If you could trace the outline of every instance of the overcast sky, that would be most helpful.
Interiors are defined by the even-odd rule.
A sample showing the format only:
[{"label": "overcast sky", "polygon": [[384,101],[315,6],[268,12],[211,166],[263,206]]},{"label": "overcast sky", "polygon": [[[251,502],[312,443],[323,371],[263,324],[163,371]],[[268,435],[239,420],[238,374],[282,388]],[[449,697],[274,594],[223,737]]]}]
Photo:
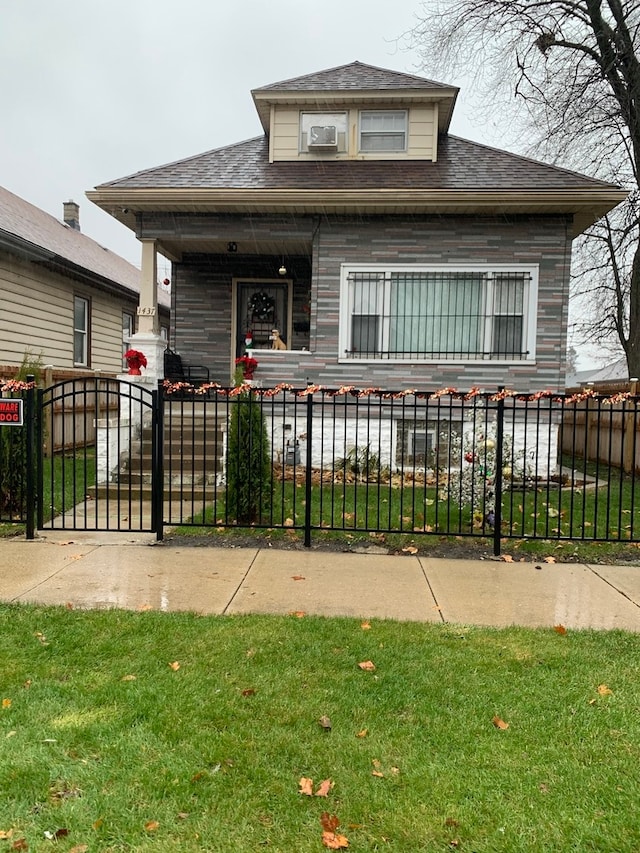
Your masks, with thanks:
[{"label": "overcast sky", "polygon": [[[61,219],[64,200],[80,202],[82,231],[139,266],[139,245],[128,230],[87,200],[83,193],[102,182],[259,135],[262,131],[250,94],[252,88],[357,60],[400,71],[422,74],[416,53],[406,50],[397,40],[414,24],[421,0],[271,0],[97,0],[0,0],[0,90],[2,94],[2,118],[0,122],[0,185]],[[481,139],[464,119],[464,97],[460,98],[452,130],[460,135]]]},{"label": "overcast sky", "polygon": [[[259,135],[262,131],[250,94],[253,88],[357,60],[393,70],[416,73],[462,87],[450,131],[487,144],[500,144],[500,126],[486,128],[474,114],[472,95],[466,81],[438,74],[437,61],[423,70],[416,50],[408,50],[401,36],[413,27],[422,8],[421,0],[251,0],[0,0],[0,89],[2,96],[0,127],[0,185],[60,219],[64,200],[72,199],[80,204],[81,231],[139,266],[141,249],[131,232],[85,198],[85,192],[103,182]],[[160,267],[161,278],[170,272]],[[508,115],[495,120],[509,122]]]}]

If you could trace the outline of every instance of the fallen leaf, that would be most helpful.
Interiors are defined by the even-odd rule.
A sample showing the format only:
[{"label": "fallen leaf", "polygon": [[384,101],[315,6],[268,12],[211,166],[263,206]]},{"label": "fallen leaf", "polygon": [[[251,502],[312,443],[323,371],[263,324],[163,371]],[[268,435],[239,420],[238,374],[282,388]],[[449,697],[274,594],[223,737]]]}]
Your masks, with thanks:
[{"label": "fallen leaf", "polygon": [[3,698],[2,703],[2,709],[6,709],[10,708],[12,704],[12,700],[8,698]]},{"label": "fallen leaf", "polygon": [[372,762],[374,769],[372,772],[372,775],[379,778],[384,778],[384,774],[381,770],[381,762],[377,759],[373,759]]},{"label": "fallen leaf", "polygon": [[326,731],[331,731],[332,727],[331,719],[326,715],[322,715],[318,721],[320,726]]},{"label": "fallen leaf", "polygon": [[363,621],[360,626],[362,630],[369,630],[371,629],[371,625],[369,621]]},{"label": "fallen leaf", "polygon": [[177,818],[181,820],[185,820],[189,817],[189,813],[185,812],[180,812],[177,814]]},{"label": "fallen leaf", "polygon": [[42,645],[49,645],[49,644],[45,635],[41,632],[35,632],[35,636],[39,641]]},{"label": "fallen leaf", "polygon": [[509,728],[509,724],[496,715],[491,719],[495,727],[501,730],[505,730]]},{"label": "fallen leaf", "polygon": [[449,817],[445,819],[444,825],[447,827],[459,827],[459,823],[456,819]]},{"label": "fallen leaf", "polygon": [[315,793],[315,797],[327,797],[329,793],[334,786],[334,784],[331,779],[326,779],[321,782],[318,787]]},{"label": "fallen leaf", "polygon": [[13,835],[13,829],[9,829],[11,830],[5,831],[0,830],[0,840],[9,840]]},{"label": "fallen leaf", "polygon": [[140,612],[144,612],[153,610],[153,605],[146,603],[147,604],[142,604],[138,606],[137,610]]},{"label": "fallen leaf", "polygon": [[299,793],[306,796],[313,796],[313,779],[305,777],[301,777],[299,781]]},{"label": "fallen leaf", "polygon": [[299,575],[292,576],[292,578],[295,581],[301,581],[307,579],[303,576]]},{"label": "fallen leaf", "polygon": [[414,555],[418,553],[418,548],[414,546],[407,546],[403,548],[402,547],[402,552],[407,553]]},{"label": "fallen leaf", "polygon": [[379,778],[384,778],[384,774],[380,771],[373,770],[372,773],[373,776]]},{"label": "fallen leaf", "polygon": [[30,679],[28,679],[24,682],[23,687],[25,689],[31,688],[30,687],[33,681]]},{"label": "fallen leaf", "polygon": [[543,561],[546,563],[555,563],[557,562],[555,557],[551,556],[546,556]]},{"label": "fallen leaf", "polygon": [[294,616],[300,619],[305,617],[307,612],[303,611],[291,611],[288,615]]},{"label": "fallen leaf", "polygon": [[13,737],[17,735],[17,731],[16,730],[12,730],[8,732],[7,732],[5,736],[7,739],[11,737]]},{"label": "fallen leaf", "polygon": [[156,831],[159,827],[159,822],[154,820],[149,820],[151,821],[146,822],[144,826],[145,830],[149,832],[151,832]]},{"label": "fallen leaf", "polygon": [[132,681],[137,679],[137,676],[133,674],[127,674],[121,678],[121,681],[126,682]]},{"label": "fallen leaf", "polygon": [[375,664],[372,661],[369,660],[358,663],[359,668],[363,670],[372,672],[376,670]]},{"label": "fallen leaf", "polygon": [[255,695],[257,691],[253,688],[247,688],[249,689],[242,690],[241,696],[245,697],[250,697]]},{"label": "fallen leaf", "polygon": [[557,624],[559,625],[554,626],[554,631],[560,635],[565,635],[567,634],[567,630],[565,626],[561,624]]},{"label": "fallen leaf", "polygon": [[177,660],[172,662],[167,665],[174,671],[178,671],[180,668],[180,664]]},{"label": "fallen leaf", "polygon": [[74,608],[74,606],[72,602],[69,601],[65,603],[65,608],[68,610],[73,610]]},{"label": "fallen leaf", "polygon": [[365,738],[368,734],[368,730],[369,729],[365,728],[361,730],[356,734],[356,737],[361,738]]},{"label": "fallen leaf", "polygon": [[322,836],[322,842],[325,847],[332,850],[345,849],[349,847],[349,841],[345,836],[334,832],[323,831]]},{"label": "fallen leaf", "polygon": [[28,850],[28,844],[25,838],[21,838],[15,840],[12,844],[10,849],[15,850]]},{"label": "fallen leaf", "polygon": [[320,821],[323,828],[326,832],[334,832],[340,823],[339,819],[335,815],[331,815],[327,812],[323,812],[320,817]]},{"label": "fallen leaf", "polygon": [[100,828],[103,824],[104,823],[104,819],[103,818],[99,818],[93,822],[92,825],[92,829],[96,830]]},{"label": "fallen leaf", "polygon": [[85,853],[88,849],[88,845],[84,844],[80,844],[75,846],[69,850],[69,853]]},{"label": "fallen leaf", "polygon": [[599,695],[613,695],[613,691],[606,685],[602,684],[598,686],[597,691]]},{"label": "fallen leaf", "polygon": [[52,832],[45,830],[43,834],[46,839],[52,841],[66,836],[69,834],[69,830],[65,828],[60,828]]},{"label": "fallen leaf", "polygon": [[502,555],[501,559],[505,562],[511,563],[513,562],[513,558],[511,555],[505,554],[507,555]]},{"label": "fallen leaf", "polygon": [[284,520],[283,526],[286,527],[293,527],[294,525],[294,521],[292,518],[288,517]]}]

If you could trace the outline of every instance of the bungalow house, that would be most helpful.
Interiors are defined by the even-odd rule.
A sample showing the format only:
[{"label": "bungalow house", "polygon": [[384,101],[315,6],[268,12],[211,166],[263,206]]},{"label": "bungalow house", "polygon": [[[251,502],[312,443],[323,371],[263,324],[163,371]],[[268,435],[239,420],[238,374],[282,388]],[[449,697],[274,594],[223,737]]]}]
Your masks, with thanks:
[{"label": "bungalow house", "polygon": [[171,342],[186,362],[208,365],[212,379],[224,384],[232,377],[235,360],[250,346],[259,363],[256,378],[265,386],[277,383],[435,388],[503,385],[525,391],[564,388],[567,315],[572,240],[626,196],[614,185],[453,136],[448,133],[458,88],[419,77],[357,62],[254,89],[252,95],[263,132],[257,137],[100,185],[87,197],[132,229],[143,243],[143,303],[153,313],[155,251],[173,260]]},{"label": "bungalow house", "polygon": [[[2,298],[2,310],[0,314],[0,363],[5,379],[22,363],[26,350],[53,368],[54,376],[62,371],[68,376],[99,371],[115,374],[123,373],[122,356],[136,330],[140,285],[140,270],[80,232],[79,206],[71,201],[64,204],[64,217],[61,221],[5,189],[0,187],[0,291]],[[168,330],[170,302],[169,293],[159,288],[159,331]]]}]

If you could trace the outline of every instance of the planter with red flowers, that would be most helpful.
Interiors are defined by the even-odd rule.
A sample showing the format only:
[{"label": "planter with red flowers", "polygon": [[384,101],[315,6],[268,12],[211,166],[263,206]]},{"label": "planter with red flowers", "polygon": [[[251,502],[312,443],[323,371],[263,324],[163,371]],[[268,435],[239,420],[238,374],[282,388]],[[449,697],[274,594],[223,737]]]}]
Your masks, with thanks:
[{"label": "planter with red flowers", "polygon": [[131,349],[124,353],[124,358],[127,362],[128,372],[131,375],[141,375],[141,367],[147,367],[147,360],[144,354],[139,351]]},{"label": "planter with red flowers", "polygon": [[236,368],[241,368],[243,379],[249,381],[253,380],[254,373],[258,366],[258,361],[250,355],[245,354],[241,357],[236,359],[235,362]]}]

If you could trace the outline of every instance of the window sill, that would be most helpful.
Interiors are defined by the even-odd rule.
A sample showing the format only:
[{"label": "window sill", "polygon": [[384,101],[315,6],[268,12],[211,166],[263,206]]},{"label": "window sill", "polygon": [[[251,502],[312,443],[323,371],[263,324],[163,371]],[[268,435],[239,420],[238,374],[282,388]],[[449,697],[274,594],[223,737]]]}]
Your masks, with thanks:
[{"label": "window sill", "polygon": [[378,365],[391,364],[400,364],[405,365],[412,364],[446,366],[451,365],[493,365],[536,366],[536,358],[520,359],[476,359],[454,358],[447,359],[419,358],[409,356],[405,358],[376,358],[372,357],[366,358],[351,357],[347,358],[338,358],[338,364],[374,364]]}]

